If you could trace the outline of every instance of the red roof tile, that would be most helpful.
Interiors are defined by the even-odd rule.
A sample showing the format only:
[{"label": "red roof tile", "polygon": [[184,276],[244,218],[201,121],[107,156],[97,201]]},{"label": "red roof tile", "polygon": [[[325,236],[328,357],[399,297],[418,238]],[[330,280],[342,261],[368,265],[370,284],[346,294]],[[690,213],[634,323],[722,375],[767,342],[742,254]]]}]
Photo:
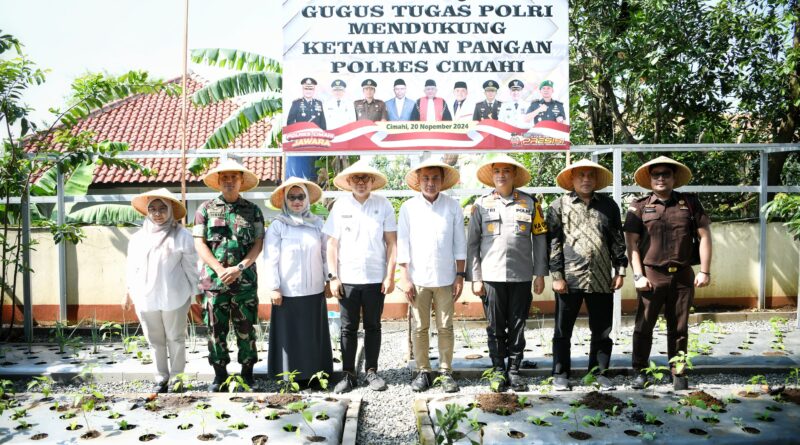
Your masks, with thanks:
[{"label": "red roof tile", "polygon": [[[171,97],[162,92],[156,94],[135,96],[117,102],[95,112],[77,124],[74,131],[88,130],[95,133],[97,139],[129,143],[130,151],[178,150],[181,145],[180,116],[181,96]],[[137,159],[139,163],[157,171],[157,176],[145,177],[138,172],[100,165],[95,171],[93,184],[160,183],[181,182],[181,158]],[[240,106],[231,100],[202,107],[188,105],[187,126],[187,147],[191,149],[198,148],[204,144],[209,135]],[[274,181],[280,178],[281,157],[246,158],[244,164],[263,181]],[[269,123],[262,120],[231,144],[230,148],[260,148],[268,145]],[[191,76],[187,80],[188,96],[203,87],[200,80]],[[200,180],[191,174],[186,181],[193,182]],[[181,83],[180,77],[169,82]]]}]

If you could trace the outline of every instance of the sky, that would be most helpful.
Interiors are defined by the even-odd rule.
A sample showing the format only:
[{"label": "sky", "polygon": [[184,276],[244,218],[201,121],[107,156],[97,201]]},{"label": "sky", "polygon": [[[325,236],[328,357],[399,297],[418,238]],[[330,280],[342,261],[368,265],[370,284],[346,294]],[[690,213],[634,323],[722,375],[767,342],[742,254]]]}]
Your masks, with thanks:
[{"label": "sky", "polygon": [[[88,72],[107,72],[111,74],[121,74],[130,70],[146,70],[153,76],[166,80],[181,76],[182,65],[184,0],[0,0],[0,30],[17,38],[24,46],[25,53],[42,69],[50,70],[43,85],[34,87],[25,95],[24,102],[35,110],[32,115],[35,122],[50,121],[49,108],[63,105],[73,79]],[[189,0],[188,49],[211,47],[232,48],[254,52],[279,59],[282,51],[281,0]],[[189,63],[189,69],[212,79],[218,75],[216,70]]]}]

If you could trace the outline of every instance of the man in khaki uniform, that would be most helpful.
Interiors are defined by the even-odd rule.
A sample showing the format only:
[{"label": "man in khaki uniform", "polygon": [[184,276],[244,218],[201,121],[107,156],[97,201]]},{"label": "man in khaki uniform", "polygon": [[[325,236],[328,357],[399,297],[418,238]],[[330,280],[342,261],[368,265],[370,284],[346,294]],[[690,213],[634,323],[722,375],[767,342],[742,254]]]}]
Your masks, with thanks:
[{"label": "man in khaki uniform", "polygon": [[361,84],[365,99],[361,99],[354,102],[354,108],[356,116],[356,120],[384,121],[388,120],[387,110],[385,103],[381,100],[374,98],[377,84],[373,79],[366,79]]}]

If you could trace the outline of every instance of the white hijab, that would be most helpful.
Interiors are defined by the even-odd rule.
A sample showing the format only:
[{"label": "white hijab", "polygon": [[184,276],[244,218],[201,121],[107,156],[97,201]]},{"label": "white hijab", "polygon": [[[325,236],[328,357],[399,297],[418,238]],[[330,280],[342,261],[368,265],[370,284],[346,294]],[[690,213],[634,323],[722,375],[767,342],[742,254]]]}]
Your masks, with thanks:
[{"label": "white hijab", "polygon": [[[310,212],[310,198],[307,187],[303,184],[298,184],[291,187],[284,192],[284,197],[282,207],[282,213],[275,218],[292,226],[300,226],[305,225],[311,227],[317,227],[316,225],[319,217]],[[289,206],[289,201],[287,197],[292,188],[301,188],[305,196],[304,205],[301,211],[295,213]]]},{"label": "white hijab", "polygon": [[143,284],[145,289],[150,289],[155,285],[154,281],[158,267],[158,261],[163,257],[160,254],[163,249],[167,239],[176,235],[178,228],[178,223],[174,218],[172,206],[170,202],[157,197],[148,198],[148,208],[153,202],[158,201],[167,206],[167,218],[165,222],[161,224],[154,222],[149,214],[145,218],[141,232],[142,232],[143,248],[145,255],[144,261],[145,275]]}]

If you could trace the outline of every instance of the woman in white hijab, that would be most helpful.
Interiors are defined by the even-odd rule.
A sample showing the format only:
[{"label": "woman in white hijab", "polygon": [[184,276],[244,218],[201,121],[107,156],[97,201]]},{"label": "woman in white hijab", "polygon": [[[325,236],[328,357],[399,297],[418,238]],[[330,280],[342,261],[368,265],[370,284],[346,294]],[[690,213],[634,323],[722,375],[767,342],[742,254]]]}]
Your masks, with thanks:
[{"label": "woman in white hijab", "polygon": [[307,384],[314,374],[321,371],[331,374],[333,366],[331,345],[324,292],[327,273],[325,236],[322,232],[323,220],[310,212],[310,205],[321,198],[322,190],[314,183],[297,178],[290,178],[274,191],[270,199],[273,206],[282,210],[267,229],[263,254],[266,277],[266,284],[271,304],[268,361],[268,371],[271,377],[283,372],[299,371],[296,381]]},{"label": "woman in white hijab", "polygon": [[198,258],[191,233],[177,222],[186,215],[186,208],[167,189],[159,189],[138,195],[132,201],[132,206],[145,217],[143,227],[132,236],[128,245],[127,268],[127,292],[123,306],[126,310],[133,304],[154,358],[156,369],[155,378],[159,393],[167,392],[170,378],[185,371],[185,340],[190,297],[197,294],[199,278],[197,264]]}]

